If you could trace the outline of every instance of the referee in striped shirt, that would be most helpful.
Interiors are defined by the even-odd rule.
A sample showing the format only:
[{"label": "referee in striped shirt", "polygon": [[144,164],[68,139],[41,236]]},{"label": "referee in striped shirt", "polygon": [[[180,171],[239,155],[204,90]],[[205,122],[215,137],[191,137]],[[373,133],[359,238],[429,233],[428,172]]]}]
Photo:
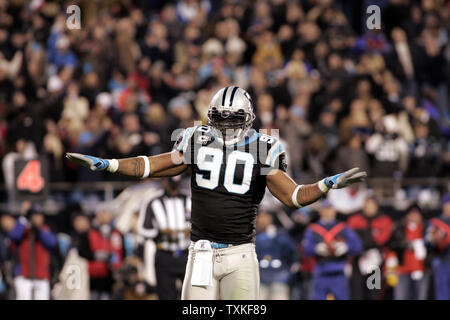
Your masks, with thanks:
[{"label": "referee in striped shirt", "polygon": [[142,236],[153,239],[156,244],[155,265],[155,269],[157,285],[157,293],[160,300],[175,300],[180,298],[180,292],[176,284],[177,280],[183,281],[187,261],[188,249],[190,242],[189,234],[190,230],[190,219],[191,201],[190,197],[182,193],[180,186],[181,178],[180,176],[162,179],[163,189],[150,198],[143,201],[140,211],[138,225],[139,231]]}]

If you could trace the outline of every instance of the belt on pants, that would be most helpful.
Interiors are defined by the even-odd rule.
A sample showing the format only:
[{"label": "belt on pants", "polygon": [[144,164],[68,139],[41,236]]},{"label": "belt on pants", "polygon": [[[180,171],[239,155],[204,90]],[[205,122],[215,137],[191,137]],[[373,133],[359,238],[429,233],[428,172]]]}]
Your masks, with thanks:
[{"label": "belt on pants", "polygon": [[231,247],[234,245],[230,244],[226,244],[214,242],[211,242],[211,244],[212,248],[217,249],[219,249]]}]

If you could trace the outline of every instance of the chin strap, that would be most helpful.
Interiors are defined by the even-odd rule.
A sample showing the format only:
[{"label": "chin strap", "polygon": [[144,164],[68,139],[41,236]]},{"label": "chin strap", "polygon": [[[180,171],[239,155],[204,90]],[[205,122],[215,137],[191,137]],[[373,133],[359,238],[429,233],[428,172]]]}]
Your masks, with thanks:
[{"label": "chin strap", "polygon": [[232,139],[228,140],[224,140],[223,137],[222,131],[214,127],[213,127],[215,138],[220,142],[226,145],[233,145],[238,142],[242,140],[247,134],[249,129],[237,129],[237,133],[233,136],[236,136]]}]

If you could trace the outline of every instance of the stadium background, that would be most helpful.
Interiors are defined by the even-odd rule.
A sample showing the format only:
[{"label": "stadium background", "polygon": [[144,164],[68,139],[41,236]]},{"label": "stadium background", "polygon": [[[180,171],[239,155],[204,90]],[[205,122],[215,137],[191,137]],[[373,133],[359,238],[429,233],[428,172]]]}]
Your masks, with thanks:
[{"label": "stadium background", "polygon": [[[287,149],[289,173],[303,184],[357,166],[369,172],[368,184],[330,193],[329,200],[342,219],[362,210],[367,197],[375,198],[381,211],[398,222],[415,203],[427,219],[441,213],[445,195],[449,193],[450,143],[449,119],[450,49],[448,38],[450,23],[450,3],[438,0],[322,1],[318,0],[216,1],[212,0],[164,1],[153,0],[91,1],[0,0],[0,155],[2,163],[0,197],[2,215],[17,217],[37,206],[46,216],[46,222],[59,239],[59,252],[52,257],[50,277],[55,284],[64,261],[64,246],[72,241],[74,217],[83,213],[93,219],[100,212],[109,211],[125,237],[133,237],[132,219],[142,200],[142,190],[148,187],[160,188],[157,182],[128,181],[122,177],[76,167],[64,159],[65,152],[77,152],[109,158],[118,158],[157,154],[172,148],[171,134],[174,129],[190,126],[194,120],[205,121],[209,100],[219,88],[233,84],[247,89],[255,103],[256,129],[278,129]],[[276,225],[288,233],[297,247],[301,242],[303,230],[311,220],[317,219],[317,205],[293,212],[266,197],[260,210],[270,212]],[[2,233],[2,298],[12,298],[10,264],[14,258],[7,245],[8,238]],[[292,268],[291,299],[305,298],[307,272]],[[382,30],[366,30],[367,5],[380,5]],[[66,7],[72,3],[81,7],[81,30],[68,30]],[[129,265],[144,265],[131,249],[127,254]],[[117,279],[117,289],[130,285],[125,271]],[[382,297],[388,299],[390,290],[387,284]],[[124,298],[123,291],[118,290],[113,297]],[[434,297],[431,284],[428,297]],[[153,292],[147,281],[147,293]],[[303,260],[299,252],[295,259]]]}]

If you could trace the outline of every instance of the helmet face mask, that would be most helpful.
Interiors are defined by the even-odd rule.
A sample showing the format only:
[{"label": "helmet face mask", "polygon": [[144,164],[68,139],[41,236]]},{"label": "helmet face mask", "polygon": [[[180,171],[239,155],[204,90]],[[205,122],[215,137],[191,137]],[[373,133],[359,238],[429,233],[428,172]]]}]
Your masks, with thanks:
[{"label": "helmet face mask", "polygon": [[239,109],[236,113],[229,110],[225,110],[219,111],[216,107],[212,107],[208,112],[209,124],[210,125],[222,131],[224,129],[234,129],[243,128],[245,125],[247,116],[243,109]]},{"label": "helmet face mask", "polygon": [[251,98],[245,90],[234,86],[232,90],[228,90],[232,87],[227,87],[218,91],[211,101],[210,108],[208,112],[208,123],[216,132],[219,138],[222,138],[225,144],[234,144],[243,138],[251,127],[255,118]]}]

